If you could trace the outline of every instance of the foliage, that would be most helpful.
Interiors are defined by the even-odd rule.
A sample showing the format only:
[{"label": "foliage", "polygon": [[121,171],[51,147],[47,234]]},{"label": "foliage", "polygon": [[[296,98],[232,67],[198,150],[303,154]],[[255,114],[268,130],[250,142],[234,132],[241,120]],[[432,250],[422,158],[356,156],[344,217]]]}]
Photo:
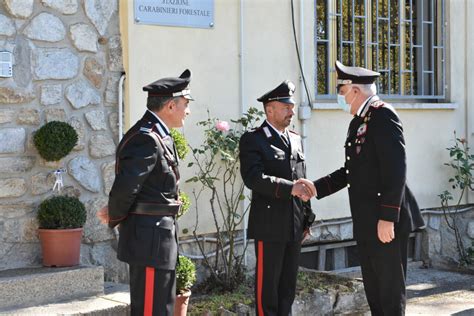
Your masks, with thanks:
[{"label": "foliage", "polygon": [[191,298],[191,302],[188,310],[188,314],[197,316],[206,315],[218,315],[219,309],[232,310],[235,305],[242,304],[250,306],[254,303],[254,296],[253,285],[248,282],[244,282],[239,284],[235,290],[231,292],[219,293],[204,296],[197,298]]},{"label": "foliage", "polygon": [[39,223],[39,227],[45,229],[70,229],[83,227],[86,221],[86,210],[84,205],[77,197],[63,196],[54,196],[43,201],[39,206],[37,217]]},{"label": "foliage", "polygon": [[[184,135],[175,129],[170,129],[170,133],[175,145],[178,156],[180,160],[184,160],[187,155],[189,151],[188,145]],[[179,193],[179,200],[183,203],[177,216],[178,219],[185,214],[189,210],[190,204],[190,198],[185,192],[181,191]]]},{"label": "foliage", "polygon": [[184,136],[180,132],[175,129],[170,129],[170,133],[173,140],[175,144],[178,156],[180,160],[184,160],[187,155],[189,151],[188,145],[186,140]]},{"label": "foliage", "polygon": [[[254,286],[253,281],[248,280],[239,284],[234,291],[230,292],[214,294],[191,298],[191,302],[189,307],[188,314],[197,316],[206,315],[220,315],[218,310],[223,309],[230,311],[234,311],[237,304],[243,304],[249,306],[254,305]],[[325,272],[313,271],[299,271],[297,276],[296,293],[297,296],[311,294],[317,289],[327,292],[331,291],[339,293],[353,293],[357,291],[356,285],[359,281]]]},{"label": "foliage", "polygon": [[236,288],[244,278],[242,262],[243,257],[236,249],[237,239],[237,233],[247,210],[241,211],[241,203],[245,198],[244,193],[244,185],[241,180],[239,169],[239,143],[241,135],[253,127],[264,113],[254,108],[250,108],[240,119],[230,121],[234,124],[233,128],[226,122],[211,117],[209,111],[207,120],[198,123],[204,130],[204,141],[198,148],[192,148],[193,162],[189,163],[187,167],[196,166],[195,176],[186,181],[201,184],[199,189],[193,191],[194,198],[197,202],[203,192],[210,192],[210,207],[216,231],[216,246],[214,263],[210,263],[210,257],[205,253],[196,233],[199,222],[199,214],[196,202],[196,221],[193,233],[204,259],[204,263],[211,273],[211,278],[215,283],[215,288],[230,291]]},{"label": "foliage", "polygon": [[33,140],[34,144],[38,151],[41,157],[47,161],[57,161],[69,154],[76,144],[78,140],[78,135],[74,128],[68,123],[57,121],[51,121],[40,128],[35,134]]},{"label": "foliage", "polygon": [[179,194],[179,200],[182,202],[181,207],[177,215],[178,220],[181,216],[182,216],[188,211],[191,204],[189,196],[183,191],[180,191]]},{"label": "foliage", "polygon": [[179,259],[178,263],[176,267],[176,290],[177,294],[182,294],[189,290],[193,285],[196,281],[196,270],[195,265],[192,260],[179,254]]},{"label": "foliage", "polygon": [[[467,194],[468,190],[473,190],[474,180],[473,176],[474,168],[474,155],[469,154],[469,149],[466,139],[461,139],[456,137],[456,133],[454,131],[455,143],[452,147],[445,148],[449,151],[451,160],[450,162],[443,164],[452,168],[454,172],[454,177],[450,178],[449,181],[453,190],[456,190],[460,193],[456,203],[450,206],[450,201],[454,200],[453,194],[450,191],[446,190],[439,195],[445,220],[449,228],[453,230],[455,235],[460,262],[462,264],[470,264],[474,263],[471,256],[467,253],[467,250],[464,246],[460,230],[458,226],[458,210],[465,194]],[[454,206],[454,211],[449,212],[449,208]]]}]

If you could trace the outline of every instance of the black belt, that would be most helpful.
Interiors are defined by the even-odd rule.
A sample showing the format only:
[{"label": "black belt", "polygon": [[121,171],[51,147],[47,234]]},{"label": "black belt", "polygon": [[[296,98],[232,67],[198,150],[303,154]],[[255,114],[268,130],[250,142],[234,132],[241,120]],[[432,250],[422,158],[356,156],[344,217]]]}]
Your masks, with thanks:
[{"label": "black belt", "polygon": [[141,202],[136,204],[131,210],[131,214],[149,215],[156,216],[176,216],[178,213],[181,206],[180,204],[167,204],[149,203],[145,203]]}]

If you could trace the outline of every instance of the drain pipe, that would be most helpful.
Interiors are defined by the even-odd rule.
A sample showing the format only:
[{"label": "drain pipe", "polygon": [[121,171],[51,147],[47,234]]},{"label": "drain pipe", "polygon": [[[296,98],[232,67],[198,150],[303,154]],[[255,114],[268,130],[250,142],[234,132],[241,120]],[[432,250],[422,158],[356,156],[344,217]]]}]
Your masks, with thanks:
[{"label": "drain pipe", "polygon": [[123,91],[124,81],[126,77],[125,73],[122,73],[118,85],[118,94],[119,92],[118,99],[118,141],[120,142],[123,136]]},{"label": "drain pipe", "polygon": [[[305,84],[303,78],[303,72],[300,75],[300,81],[301,85],[300,92],[301,103],[298,109],[298,118],[300,121],[300,130],[302,141],[303,151],[306,152],[307,146],[307,130],[306,121],[311,118],[311,104],[307,104],[305,92]],[[305,58],[304,60],[305,53],[304,28],[304,0],[300,0],[299,16],[300,20],[299,22],[300,34],[300,38],[299,42],[300,46],[300,53],[301,67],[304,71]]]},{"label": "drain pipe", "polygon": [[[240,61],[239,65],[240,75],[240,89],[241,113],[244,114],[246,110],[244,94],[244,73],[244,16],[244,0],[240,0]],[[247,245],[247,218],[244,218],[243,223],[244,226],[243,231],[243,241],[244,257],[243,261],[245,266],[247,266],[247,251],[246,253]],[[249,201],[246,199],[244,199],[243,204],[243,213],[248,207]],[[248,192],[248,188],[244,188],[244,192]]]}]

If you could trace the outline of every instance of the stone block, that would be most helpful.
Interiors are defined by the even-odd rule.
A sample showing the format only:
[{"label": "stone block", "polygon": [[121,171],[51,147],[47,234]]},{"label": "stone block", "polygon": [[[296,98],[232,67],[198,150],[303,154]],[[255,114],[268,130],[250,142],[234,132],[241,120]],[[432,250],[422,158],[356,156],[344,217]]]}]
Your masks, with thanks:
[{"label": "stone block", "polygon": [[73,107],[77,109],[85,107],[89,105],[96,105],[100,104],[101,100],[100,95],[97,90],[93,88],[84,80],[81,80],[77,82],[70,85],[66,88],[66,97]]},{"label": "stone block", "polygon": [[34,17],[24,30],[23,33],[30,39],[43,41],[50,42],[57,42],[63,40],[65,36],[66,32],[63,22],[59,18],[54,15],[49,13],[43,12]]},{"label": "stone block", "polygon": [[102,164],[102,177],[104,181],[104,194],[108,196],[112,187],[115,177],[115,161],[113,161],[106,163]]},{"label": "stone block", "polygon": [[106,122],[105,119],[105,115],[103,111],[101,110],[93,110],[95,111],[90,111],[85,113],[85,116],[87,121],[92,129],[96,131],[99,130],[106,130],[107,128]]},{"label": "stone block", "polygon": [[440,228],[441,219],[441,215],[437,215],[431,214],[429,218],[429,225],[432,229],[437,230]]},{"label": "stone block", "polygon": [[15,46],[13,50],[14,58],[14,64],[13,79],[16,85],[25,89],[30,87],[31,85],[33,75],[32,72],[31,59],[33,49],[35,48],[32,42],[23,36],[15,36]]},{"label": "stone block", "polygon": [[44,113],[46,122],[57,121],[65,122],[66,120],[66,113],[64,109],[60,108],[48,108],[44,110]]},{"label": "stone block", "polygon": [[6,16],[1,14],[0,15],[0,35],[3,36],[10,36],[14,35],[16,31],[15,26],[12,20]]},{"label": "stone block", "polygon": [[90,57],[89,57],[85,60],[83,73],[86,78],[98,89],[101,87],[105,71],[105,67],[94,58]]},{"label": "stone block", "polygon": [[12,110],[3,110],[1,111],[0,112],[0,124],[3,124],[12,122],[14,120],[16,113],[16,111]]},{"label": "stone block", "polygon": [[71,79],[77,76],[79,69],[79,57],[68,48],[38,48],[34,51],[33,66],[34,74],[36,80],[59,79]]},{"label": "stone block", "polygon": [[13,173],[22,173],[31,170],[35,163],[37,157],[29,156],[25,157],[21,156],[22,157],[0,157],[0,173],[4,174]]},{"label": "stone block", "polygon": [[41,88],[41,104],[44,105],[53,105],[61,103],[62,99],[62,86],[59,84],[43,84]]},{"label": "stone block", "polygon": [[49,7],[56,10],[62,14],[66,15],[70,15],[75,14],[78,10],[78,4],[77,0],[41,0],[42,4],[47,7]]},{"label": "stone block", "polygon": [[117,9],[117,0],[84,0],[84,7],[86,15],[92,23],[96,28],[101,36],[105,35],[107,30],[109,21],[111,17]]},{"label": "stone block", "polygon": [[92,27],[87,24],[83,23],[78,23],[70,26],[70,36],[74,46],[75,46],[78,51],[97,52],[97,48],[98,36],[96,32]]},{"label": "stone block", "polygon": [[21,125],[39,125],[40,123],[40,113],[38,110],[34,109],[22,109],[19,113],[17,119],[17,123]]},{"label": "stone block", "polygon": [[17,18],[24,19],[30,17],[33,12],[34,4],[34,0],[4,0],[3,2],[7,11],[14,17]]},{"label": "stone block", "polygon": [[115,151],[116,147],[114,142],[110,137],[103,135],[93,135],[90,139],[89,146],[89,150],[91,157],[96,158],[101,158],[113,155],[115,155]]},{"label": "stone block", "polygon": [[52,191],[52,189],[54,185],[56,179],[53,173],[54,172],[50,172],[44,173],[38,173],[32,176],[31,181],[31,194],[34,195],[38,195],[46,193]]},{"label": "stone block", "polygon": [[[39,243],[10,243],[2,242],[0,245],[0,270],[4,270],[28,266],[36,266],[40,263],[41,253],[40,247]],[[3,307],[0,302],[0,315]],[[2,290],[2,286],[0,283],[0,293]],[[0,228],[2,228],[2,224],[0,219]],[[2,278],[0,276],[0,281]]]},{"label": "stone block", "polygon": [[0,154],[9,153],[23,153],[25,149],[26,136],[26,132],[24,128],[4,128],[0,130]]},{"label": "stone block", "polygon": [[121,37],[119,36],[115,36],[111,38],[110,38],[108,46],[109,46],[108,54],[108,67],[110,71],[115,71],[120,72],[124,71],[123,64],[122,56]]},{"label": "stone block", "polygon": [[26,103],[31,101],[35,99],[36,97],[33,91],[24,88],[18,87],[10,87],[6,86],[4,87],[0,87],[0,105],[3,104],[10,105],[15,104]]},{"label": "stone block", "polygon": [[352,223],[342,223],[344,224],[340,224],[340,234],[341,240],[349,240],[353,238],[353,227]]},{"label": "stone block", "polygon": [[22,178],[10,178],[6,179],[0,179],[0,198],[4,198],[19,197],[25,194],[27,190],[27,188],[26,181]]},{"label": "stone block", "polygon": [[54,302],[95,295],[102,294],[104,289],[103,271],[103,267],[79,266],[78,267],[62,268],[29,268],[0,271],[0,307],[4,308],[13,307],[23,307],[39,305],[43,305]]},{"label": "stone block", "polygon": [[92,161],[88,157],[84,156],[79,156],[72,159],[68,164],[69,168],[70,175],[83,187],[88,190],[92,192],[98,193],[100,190],[100,182],[101,184],[100,174]]},{"label": "stone block", "polygon": [[467,234],[469,238],[474,239],[474,220],[472,220],[468,222],[467,229]]},{"label": "stone block", "polygon": [[118,102],[118,85],[120,78],[121,77],[117,75],[115,76],[113,75],[108,78],[107,85],[105,93],[105,97],[106,105],[112,106],[116,106]]},{"label": "stone block", "polygon": [[35,205],[31,202],[14,202],[8,203],[2,202],[0,205],[0,218],[4,219],[17,218],[22,217],[35,211]]},{"label": "stone block", "polygon": [[78,135],[78,140],[76,146],[72,150],[79,151],[85,148],[84,137],[85,139],[85,127],[83,122],[77,117],[74,116],[69,119],[68,123],[75,129]]},{"label": "stone block", "polygon": [[117,138],[118,140],[119,126],[118,117],[118,113],[116,112],[114,112],[109,115],[109,125],[112,132],[116,140]]},{"label": "stone block", "polygon": [[84,228],[83,240],[87,243],[92,244],[113,239],[114,237],[112,230],[109,229],[107,225],[102,224],[99,220],[96,215],[97,213],[102,207],[107,206],[108,198],[102,197],[90,200],[86,203],[87,215],[87,219]]}]

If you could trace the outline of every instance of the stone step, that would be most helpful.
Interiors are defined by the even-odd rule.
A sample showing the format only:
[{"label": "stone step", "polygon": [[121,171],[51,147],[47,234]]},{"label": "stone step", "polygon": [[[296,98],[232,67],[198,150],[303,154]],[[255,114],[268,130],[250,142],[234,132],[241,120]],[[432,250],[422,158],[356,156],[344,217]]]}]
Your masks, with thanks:
[{"label": "stone step", "polygon": [[75,266],[77,267],[57,268],[38,267],[34,268],[24,268],[0,271],[0,313],[5,310],[16,308],[22,308],[30,306],[36,306],[78,298],[97,295],[104,294],[104,274],[103,267],[97,266]]},{"label": "stone step", "polygon": [[35,316],[66,316],[126,316],[130,315],[130,307],[129,286],[124,284],[110,283],[105,283],[104,294],[72,300],[54,303],[46,304],[38,306],[16,309],[12,309],[4,312],[0,311],[0,315]]}]

